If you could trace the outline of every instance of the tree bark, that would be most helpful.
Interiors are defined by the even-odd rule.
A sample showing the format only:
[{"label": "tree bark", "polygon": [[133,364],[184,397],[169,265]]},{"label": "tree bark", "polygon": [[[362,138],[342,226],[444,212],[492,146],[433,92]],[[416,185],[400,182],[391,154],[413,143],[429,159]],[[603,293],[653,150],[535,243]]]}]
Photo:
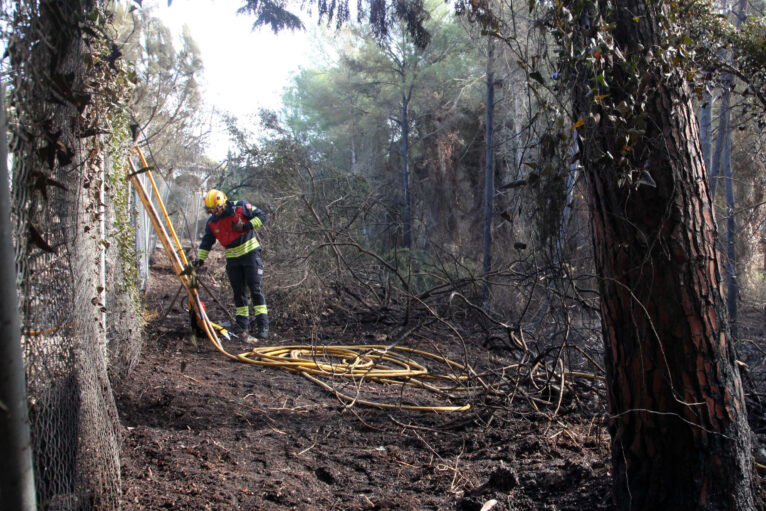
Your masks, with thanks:
[{"label": "tree bark", "polygon": [[[600,285],[614,486],[618,510],[754,510],[750,427],[747,423],[743,393],[730,335],[719,264],[720,258],[697,125],[689,87],[675,67],[653,58],[667,39],[660,30],[663,4],[629,0],[615,5],[599,0],[579,20],[579,40],[586,44],[595,19],[615,24],[611,32],[616,55],[637,55],[638,70],[617,64],[603,68],[608,96],[606,102],[593,100],[594,69],[586,59],[577,63],[573,94],[575,114],[586,121],[581,129],[583,166],[589,189],[595,259]],[[626,124],[621,123],[616,106],[634,94],[638,97]],[[646,119],[643,136],[630,138],[630,147],[625,143],[627,130],[638,125],[640,119]]]},{"label": "tree bark", "polygon": [[[553,264],[556,271],[559,271],[559,266],[564,258],[567,232],[572,214],[573,208],[575,186],[579,176],[579,165],[577,161],[573,161],[569,166],[567,180],[565,201],[559,223],[558,233],[556,239],[553,257]],[[573,130],[573,141],[570,150],[570,155],[575,158],[579,150],[577,139],[577,130]]]}]

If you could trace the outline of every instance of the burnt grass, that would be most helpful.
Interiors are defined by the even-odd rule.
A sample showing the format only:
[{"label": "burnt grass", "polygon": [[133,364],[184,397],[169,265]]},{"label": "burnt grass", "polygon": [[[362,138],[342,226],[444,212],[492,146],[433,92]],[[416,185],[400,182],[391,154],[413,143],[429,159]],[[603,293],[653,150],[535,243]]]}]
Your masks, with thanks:
[{"label": "burnt grass", "polygon": [[[149,309],[157,313],[147,326],[142,356],[136,368],[115,386],[121,426],[122,506],[124,510],[456,510],[463,511],[496,510],[612,510],[609,443],[605,428],[603,387],[594,383],[573,383],[557,405],[543,408],[525,391],[472,396],[470,411],[440,413],[346,405],[329,392],[295,372],[236,362],[220,354],[206,338],[192,339],[187,312],[180,301],[163,317],[179,285],[162,257],[154,257],[152,283],[146,297]],[[273,336],[260,345],[326,344],[344,345],[388,343],[394,326],[378,318],[330,309],[318,322],[280,314],[279,296],[270,297]],[[478,367],[504,367],[515,361],[509,351],[487,345],[485,333],[464,337],[463,356]],[[439,349],[439,331],[427,333],[407,340],[430,352]],[[224,282],[211,276],[207,279],[220,300],[229,303],[230,294]],[[201,292],[212,319],[226,316]],[[223,345],[234,354],[248,349],[234,341]],[[377,397],[397,399],[396,390],[382,388]]]}]

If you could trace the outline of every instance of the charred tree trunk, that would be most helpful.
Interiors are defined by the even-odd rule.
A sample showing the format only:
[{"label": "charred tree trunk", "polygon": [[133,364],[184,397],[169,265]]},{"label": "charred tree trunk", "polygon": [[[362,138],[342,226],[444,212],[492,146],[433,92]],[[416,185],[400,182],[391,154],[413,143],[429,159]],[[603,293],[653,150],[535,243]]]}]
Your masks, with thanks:
[{"label": "charred tree trunk", "polygon": [[743,393],[731,340],[719,266],[720,256],[690,89],[675,66],[656,57],[667,39],[660,29],[663,4],[630,0],[616,4],[600,0],[587,5],[588,12],[572,4],[571,8],[579,17],[573,36],[584,49],[595,32],[607,34],[608,57],[596,61],[584,59],[573,63],[573,98],[576,114],[586,122],[581,129],[582,161],[589,188],[595,258],[600,285],[614,485],[618,510],[754,510],[750,428],[747,424]]}]

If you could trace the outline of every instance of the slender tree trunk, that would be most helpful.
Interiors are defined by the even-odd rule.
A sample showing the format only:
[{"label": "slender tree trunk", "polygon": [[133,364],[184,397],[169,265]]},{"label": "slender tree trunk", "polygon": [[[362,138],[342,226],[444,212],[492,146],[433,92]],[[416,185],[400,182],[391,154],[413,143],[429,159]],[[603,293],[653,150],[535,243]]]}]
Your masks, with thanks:
[{"label": "slender tree trunk", "polygon": [[514,148],[514,169],[518,170],[522,168],[522,163],[524,152],[524,148],[522,142],[522,125],[519,121],[522,111],[519,105],[520,101],[520,95],[514,87],[513,92],[513,99],[512,103],[513,107],[513,114],[514,118],[513,131],[515,141]]},{"label": "slender tree trunk", "polygon": [[707,88],[704,93],[699,117],[701,148],[706,170],[709,174],[711,171],[711,159],[712,137],[712,116],[713,96]]},{"label": "slender tree trunk", "polygon": [[[609,34],[622,55],[638,55],[639,68],[628,74],[620,64],[602,69],[609,96],[605,103],[592,100],[593,69],[587,60],[577,63],[573,94],[576,115],[584,119],[582,160],[589,189],[595,259],[600,289],[614,483],[616,507],[621,510],[754,510],[751,435],[747,421],[743,392],[728,329],[728,320],[719,268],[720,259],[691,92],[681,73],[646,56],[666,42],[659,15],[668,20],[664,4],[630,0],[618,3],[597,0],[581,18],[579,41],[586,41],[594,29],[592,20],[615,25]],[[620,123],[617,106],[636,92],[643,95],[632,114],[648,119],[643,132],[626,151],[627,125]],[[608,157],[622,154],[623,160]]]},{"label": "slender tree trunk", "polygon": [[[574,198],[574,190],[579,174],[579,166],[577,161],[573,161],[570,165],[567,181],[565,203],[562,211],[554,256],[554,265],[557,269],[563,256],[567,230],[572,213],[572,209]],[[577,140],[577,129],[573,134],[573,140],[570,155],[574,158],[579,151],[579,146]]]},{"label": "slender tree trunk", "polygon": [[12,243],[13,238],[10,217],[10,195],[8,187],[9,179],[7,164],[7,146],[4,98],[6,90],[0,84],[0,276],[0,362],[0,447],[0,457],[3,461],[0,470],[0,511],[33,511],[37,509],[34,479],[32,448],[21,343],[21,332],[16,281],[15,258]]},{"label": "slender tree trunk", "polygon": [[732,338],[737,339],[737,328],[738,306],[737,301],[739,294],[739,290],[736,265],[737,259],[736,249],[737,231],[736,219],[734,214],[735,210],[735,203],[733,187],[733,182],[731,162],[731,136],[727,136],[723,156],[723,166],[725,182],[727,230],[726,251],[727,300],[728,310],[731,326]]},{"label": "slender tree trunk", "polygon": [[400,149],[401,153],[401,167],[402,179],[403,201],[403,244],[405,248],[411,248],[411,205],[408,166],[409,129],[408,110],[408,98],[403,83],[401,109],[401,145]]},{"label": "slender tree trunk", "polygon": [[710,191],[711,201],[715,202],[715,198],[720,170],[723,149],[725,145],[725,140],[730,136],[730,110],[729,106],[731,93],[730,94],[731,78],[728,74],[722,78],[722,88],[718,130],[715,147],[709,170]]},{"label": "slender tree trunk", "polygon": [[352,173],[356,174],[358,171],[357,153],[355,145],[355,134],[352,132],[350,143],[352,144],[350,149],[351,153],[351,165],[350,165]]},{"label": "slender tree trunk", "polygon": [[[483,272],[485,276],[490,272],[491,268],[492,226],[494,187],[494,150],[493,135],[494,113],[494,88],[493,55],[494,50],[492,36],[488,36],[487,48],[486,89],[486,115],[485,138],[485,175],[483,234]],[[483,285],[482,304],[485,309],[489,306],[489,283],[485,280]]]},{"label": "slender tree trunk", "polygon": [[[722,166],[725,183],[727,230],[726,235],[726,252],[727,258],[725,266],[727,281],[727,302],[732,335],[736,339],[737,331],[737,300],[739,293],[736,265],[736,250],[737,228],[734,216],[735,206],[731,162],[731,122],[730,101],[732,82],[732,76],[727,72],[722,79],[722,101],[720,114],[719,131],[715,150],[716,154],[716,160],[713,164],[714,172],[711,176],[711,195],[714,201],[717,178]],[[735,25],[739,27],[744,16],[745,0],[740,0]]]}]

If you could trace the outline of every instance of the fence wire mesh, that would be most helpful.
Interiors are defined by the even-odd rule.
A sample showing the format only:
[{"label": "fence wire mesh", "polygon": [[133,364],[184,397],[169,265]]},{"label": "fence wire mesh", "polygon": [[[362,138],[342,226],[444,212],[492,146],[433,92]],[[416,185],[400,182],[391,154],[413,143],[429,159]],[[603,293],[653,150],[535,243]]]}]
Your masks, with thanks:
[{"label": "fence wire mesh", "polygon": [[[9,122],[12,169],[11,184],[12,218],[23,351],[33,449],[36,493],[39,510],[115,510],[120,508],[119,426],[109,371],[120,372],[136,360],[140,344],[141,323],[130,268],[130,264],[114,239],[119,221],[127,217],[128,189],[124,179],[112,179],[125,173],[122,159],[108,160],[107,155],[116,152],[113,145],[107,147],[100,137],[82,133],[89,126],[98,126],[96,109],[76,103],[75,94],[86,89],[83,66],[94,47],[84,44],[81,22],[96,3],[84,0],[72,3],[19,0],[4,36],[13,43],[8,46],[10,69],[6,78],[10,89]],[[113,200],[121,194],[126,198],[123,205]],[[121,229],[120,236],[131,234],[130,229]]]},{"label": "fence wire mesh", "polygon": [[15,206],[16,250],[22,325],[22,341],[25,363],[38,502],[42,509],[118,509],[120,496],[118,425],[107,369],[108,356],[105,327],[105,303],[104,224],[100,218],[93,224],[94,214],[99,208],[100,193],[83,188],[84,181],[93,171],[93,162],[80,161],[56,172],[53,178],[66,187],[48,190],[47,200],[42,197],[27,166],[20,162],[14,166],[13,197]]},{"label": "fence wire mesh", "polygon": [[[147,213],[141,203],[137,193],[133,189],[131,197],[131,209],[133,217],[133,223],[135,227],[135,246],[138,257],[138,279],[139,285],[142,291],[146,290],[149,284],[150,274],[150,257],[157,245],[158,239]],[[155,182],[162,200],[166,202],[170,191],[169,187],[163,179],[156,179]],[[151,189],[151,184],[146,175],[142,174],[138,176],[145,189]],[[154,207],[159,207],[156,203]]]}]

